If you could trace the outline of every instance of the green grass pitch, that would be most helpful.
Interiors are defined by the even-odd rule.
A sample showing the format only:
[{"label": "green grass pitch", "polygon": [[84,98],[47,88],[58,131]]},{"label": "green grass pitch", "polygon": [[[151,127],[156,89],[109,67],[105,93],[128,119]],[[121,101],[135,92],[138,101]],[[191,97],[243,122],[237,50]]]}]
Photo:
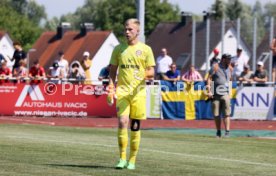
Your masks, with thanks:
[{"label": "green grass pitch", "polygon": [[118,159],[118,149],[117,144],[116,129],[75,128],[71,127],[59,127],[28,125],[0,125],[0,176],[84,176],[88,175],[97,176],[186,176],[239,176],[252,175],[274,176],[276,172],[276,140],[272,140],[236,137],[219,139],[206,135],[179,134],[172,131],[164,131],[142,130],[142,140],[136,166],[136,170],[132,171],[128,170],[116,170],[114,167]]}]

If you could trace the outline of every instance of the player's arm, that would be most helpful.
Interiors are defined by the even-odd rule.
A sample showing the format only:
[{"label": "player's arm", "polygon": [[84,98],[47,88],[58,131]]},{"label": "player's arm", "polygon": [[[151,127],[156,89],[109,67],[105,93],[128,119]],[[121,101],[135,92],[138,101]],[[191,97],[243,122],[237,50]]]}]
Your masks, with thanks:
[{"label": "player's arm", "polygon": [[114,82],[115,84],[116,77],[118,66],[117,65],[113,65],[111,64],[110,72],[109,75],[110,73],[109,85],[114,87]]},{"label": "player's arm", "polygon": [[154,68],[156,64],[155,63],[154,56],[151,48],[149,46],[147,49],[146,67],[145,74],[145,79],[148,80],[152,80],[154,79],[155,69],[156,68]]},{"label": "player's arm", "polygon": [[153,80],[154,78],[155,71],[153,66],[149,66],[151,67],[147,67],[145,71],[145,79],[148,80]]},{"label": "player's arm", "polygon": [[219,67],[218,63],[214,64],[212,68],[209,72],[206,83],[206,89],[208,94],[208,98],[213,98],[213,93],[211,89],[212,83],[212,77],[215,73],[216,72],[218,71]]}]

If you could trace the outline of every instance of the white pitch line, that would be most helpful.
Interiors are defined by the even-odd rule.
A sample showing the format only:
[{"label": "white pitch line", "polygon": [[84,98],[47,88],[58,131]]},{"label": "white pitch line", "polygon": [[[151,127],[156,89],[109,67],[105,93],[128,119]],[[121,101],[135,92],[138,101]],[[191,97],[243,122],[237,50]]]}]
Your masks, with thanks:
[{"label": "white pitch line", "polygon": [[43,124],[50,125],[54,126],[55,124],[55,122],[50,122],[40,121],[34,120],[22,119],[16,118],[4,117],[0,117],[0,120],[8,120],[13,121],[24,122]]},{"label": "white pitch line", "polygon": [[[161,154],[174,155],[191,158],[198,158],[202,160],[217,160],[231,162],[244,164],[261,166],[272,167],[276,167],[276,164],[264,163],[250,161],[234,159],[222,158],[207,156],[196,155],[184,153],[168,152],[169,151],[155,150],[142,148],[140,150],[148,152],[161,153]],[[115,148],[118,146],[116,145],[97,144],[82,142],[75,142],[67,141],[55,140],[38,138],[28,137],[9,136],[6,137],[21,139],[36,140],[51,142],[59,143],[76,144],[86,145],[97,146],[113,148]]]},{"label": "white pitch line", "polygon": [[141,150],[157,153],[167,154],[170,155],[174,155],[187,157],[198,158],[206,160],[216,160],[232,162],[236,162],[244,164],[256,165],[263,166],[272,167],[276,167],[276,165],[267,163],[263,163],[248,161],[242,160],[230,159],[224,158],[220,158],[208,156],[195,155],[184,153],[179,153],[163,151],[159,150],[143,149]]}]

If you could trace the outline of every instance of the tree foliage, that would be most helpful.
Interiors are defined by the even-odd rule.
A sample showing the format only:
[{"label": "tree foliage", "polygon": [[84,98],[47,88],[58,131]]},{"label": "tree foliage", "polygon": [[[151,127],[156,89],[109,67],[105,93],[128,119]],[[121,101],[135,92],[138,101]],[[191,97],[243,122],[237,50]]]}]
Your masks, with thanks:
[{"label": "tree foliage", "polygon": [[15,40],[21,42],[23,46],[27,49],[30,48],[42,32],[42,29],[41,29],[33,23],[26,17],[19,14],[10,8],[8,7],[2,7],[4,6],[0,7],[0,29],[5,31],[9,33],[13,40]]},{"label": "tree foliage", "polygon": [[[241,20],[241,36],[251,45],[253,41],[253,30],[254,18],[258,19],[257,20],[257,44],[260,43],[265,34],[265,13],[261,4],[260,1],[256,1],[256,2],[253,7],[241,2],[240,0],[229,0],[227,4],[222,0],[216,0],[216,1],[212,6],[212,10],[216,11],[215,16],[214,14],[215,19],[222,19],[223,17],[227,20],[236,21],[239,17]],[[274,6],[274,7],[270,5],[268,6],[264,6],[269,9],[267,13],[271,14],[270,11],[274,12],[276,8],[276,6]]]},{"label": "tree foliage", "polygon": [[[113,30],[117,37],[122,36],[123,30],[123,25],[126,19],[131,18],[135,18],[137,9],[135,0],[123,0],[123,4],[121,0],[87,0],[83,6],[83,7],[77,9],[74,14],[68,14],[62,17],[61,20],[66,20],[72,23],[72,26],[77,29],[81,23],[88,22],[92,22],[97,30]],[[145,36],[149,35],[160,21],[176,21],[179,19],[180,13],[179,7],[171,5],[167,0],[159,1],[161,0],[151,0],[149,1],[145,1]]]},{"label": "tree foliage", "polygon": [[243,15],[242,14],[242,13],[244,9],[243,10],[243,5],[240,0],[230,0],[229,2],[228,0],[227,8],[226,12],[228,17],[231,19],[229,20],[235,20]]},{"label": "tree foliage", "polygon": [[224,0],[216,0],[214,4],[212,6],[212,10],[215,11],[214,18],[218,20],[219,19],[221,19],[225,17],[225,4]]}]

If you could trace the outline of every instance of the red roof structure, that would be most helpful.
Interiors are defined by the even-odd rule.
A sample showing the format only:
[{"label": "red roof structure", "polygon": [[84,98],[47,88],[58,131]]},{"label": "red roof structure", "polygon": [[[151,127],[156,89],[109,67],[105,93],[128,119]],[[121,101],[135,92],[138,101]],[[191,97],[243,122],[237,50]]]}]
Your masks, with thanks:
[{"label": "red roof structure", "polygon": [[84,33],[77,31],[72,31],[68,30],[62,32],[64,33],[59,33],[59,31],[55,32],[44,32],[36,42],[33,46],[34,51],[29,53],[30,63],[32,65],[33,61],[39,59],[40,65],[44,67],[44,68],[48,68],[59,56],[59,52],[63,50],[65,57],[68,61],[70,65],[70,63],[75,60],[81,60],[84,51],[88,51],[90,53],[90,57],[92,60],[94,56],[105,41],[109,35],[110,35],[111,31],[88,31]]}]

